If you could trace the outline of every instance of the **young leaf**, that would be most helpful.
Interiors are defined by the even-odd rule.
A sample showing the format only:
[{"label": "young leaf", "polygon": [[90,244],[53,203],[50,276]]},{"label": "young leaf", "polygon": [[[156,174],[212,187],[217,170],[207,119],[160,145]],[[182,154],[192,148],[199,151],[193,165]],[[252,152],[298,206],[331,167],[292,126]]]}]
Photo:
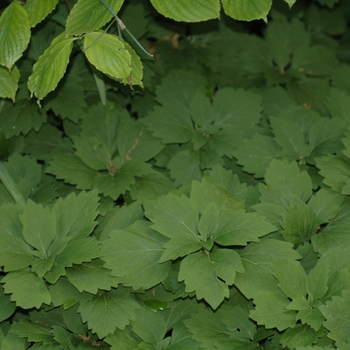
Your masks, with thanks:
[{"label": "young leaf", "polygon": [[24,7],[28,13],[28,17],[29,21],[31,27],[34,27],[44,19],[48,14],[54,10],[58,2],[58,0],[32,0],[34,1],[27,2],[24,6]]},{"label": "young leaf", "polygon": [[165,237],[150,229],[148,223],[144,221],[140,221],[124,229],[114,230],[109,233],[110,238],[103,242],[104,248],[102,249],[103,259],[105,262],[105,267],[111,269],[111,274],[118,277],[121,282],[126,286],[132,286],[134,290],[142,289],[146,290],[158,284],[168,275],[170,268],[170,262],[158,263],[164,251],[163,244],[167,241]]},{"label": "young leaf", "polygon": [[26,49],[30,39],[30,27],[27,13],[17,1],[13,1],[10,5],[8,5],[1,15],[0,20],[0,26],[1,30],[0,35],[0,46],[2,49],[0,55],[0,64],[6,67],[10,70],[14,63],[21,57],[24,50]]},{"label": "young leaf", "polygon": [[121,288],[114,289],[110,292],[105,292],[95,296],[94,298],[80,305],[78,311],[81,315],[83,322],[87,322],[89,328],[101,338],[113,333],[117,327],[118,328],[124,331],[125,326],[128,325],[130,320],[135,320],[135,310],[139,308],[139,305],[131,298],[129,293]]},{"label": "young leaf", "polygon": [[84,35],[84,46],[85,54],[91,64],[92,64],[100,71],[116,79],[121,79],[125,84],[131,75],[131,56],[128,50],[126,50],[124,45],[117,36],[110,34],[103,34],[99,32],[94,32]]},{"label": "young leaf", "polygon": [[206,0],[202,1],[196,0],[190,3],[183,0],[175,0],[172,4],[165,2],[161,0],[151,0],[152,5],[154,6],[157,11],[166,17],[171,18],[177,21],[186,22],[196,22],[205,21],[210,19],[219,18],[220,6],[220,2],[217,0]]},{"label": "young leaf", "polygon": [[13,103],[15,103],[15,98],[16,92],[18,88],[18,82],[20,77],[20,73],[17,67],[15,66],[12,68],[10,72],[6,69],[4,67],[0,66],[0,98],[11,98]]},{"label": "young leaf", "polygon": [[11,300],[16,302],[16,305],[24,309],[34,308],[32,307],[40,308],[42,304],[50,304],[51,300],[51,297],[43,279],[42,279],[36,274],[26,269],[22,270],[9,272],[6,276],[2,278],[1,283],[4,283],[4,289],[6,294],[12,294]]},{"label": "young leaf", "polygon": [[73,45],[74,37],[66,37],[64,32],[53,40],[51,44],[39,58],[33,67],[33,73],[28,79],[28,88],[33,96],[33,93],[38,99],[40,101],[50,92],[56,88],[58,83],[65,73],[69,60]]},{"label": "young leaf", "polygon": [[151,227],[171,240],[165,245],[165,251],[160,260],[162,262],[171,259],[175,259],[177,258],[198,250],[202,247],[200,237],[197,230],[198,217],[199,215],[198,210],[194,203],[187,197],[183,196],[180,197],[170,193],[166,197],[151,201],[145,204],[145,215],[155,224]]},{"label": "young leaf", "polygon": [[238,0],[234,1],[226,0],[221,0],[225,13],[235,19],[249,21],[257,19],[262,19],[267,22],[267,15],[272,5],[272,0]]}]

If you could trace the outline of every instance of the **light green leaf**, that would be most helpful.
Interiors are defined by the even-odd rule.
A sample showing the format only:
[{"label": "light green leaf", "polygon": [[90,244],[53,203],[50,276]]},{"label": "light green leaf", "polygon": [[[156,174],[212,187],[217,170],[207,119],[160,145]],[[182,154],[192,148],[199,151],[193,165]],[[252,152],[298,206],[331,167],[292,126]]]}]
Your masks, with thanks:
[{"label": "light green leaf", "polygon": [[124,41],[124,45],[125,49],[129,52],[131,59],[131,74],[130,79],[122,82],[125,84],[129,84],[132,89],[133,84],[134,85],[138,85],[142,87],[143,87],[143,81],[142,83],[143,73],[143,66],[140,58],[136,52],[128,43]]},{"label": "light green leaf", "polygon": [[103,241],[102,258],[105,262],[105,267],[111,269],[111,274],[118,277],[121,282],[126,286],[132,286],[134,290],[142,289],[146,290],[156,285],[166,278],[169,272],[171,263],[167,262],[159,263],[160,259],[164,251],[163,245],[166,240],[165,237],[150,229],[147,221],[140,221],[124,229],[115,230],[109,233],[110,239]]},{"label": "light green leaf", "polygon": [[288,298],[281,292],[276,291],[274,292],[266,291],[258,292],[254,298],[254,303],[256,306],[256,308],[250,312],[250,317],[254,320],[260,325],[263,325],[267,328],[277,328],[280,332],[288,328],[293,328],[296,323],[296,311],[288,310],[287,307],[290,302]]},{"label": "light green leaf", "polygon": [[293,206],[288,208],[288,212],[284,215],[283,220],[281,224],[284,230],[281,232],[283,237],[286,241],[290,242],[297,246],[305,243],[309,241],[313,235],[317,233],[317,221],[316,216],[312,209],[308,206],[304,204],[305,205]]},{"label": "light green leaf", "polygon": [[92,32],[94,33],[89,33],[84,36],[84,46],[85,54],[90,63],[94,65],[98,70],[116,79],[121,79],[125,84],[131,76],[131,56],[129,52],[125,47],[122,41],[117,36],[110,34],[103,34],[99,32]]},{"label": "light green leaf", "polygon": [[65,73],[69,60],[75,38],[71,37],[66,38],[66,33],[62,33],[53,40],[51,44],[39,58],[33,67],[33,73],[28,79],[28,88],[33,96],[33,93],[38,99],[40,101],[50,92],[56,88],[58,83]]},{"label": "light green leaf", "polygon": [[10,5],[8,5],[1,15],[0,20],[0,45],[1,49],[0,56],[0,65],[6,66],[10,70],[14,63],[21,57],[24,50],[26,49],[30,39],[30,27],[27,13],[17,1],[13,1]]},{"label": "light green leaf", "polygon": [[24,7],[28,13],[29,22],[31,27],[34,27],[45,18],[48,14],[54,10],[58,2],[58,0],[28,0],[24,6]]},{"label": "light green leaf", "polygon": [[[79,0],[74,6],[71,11],[67,19],[66,30],[68,35],[80,35],[84,33],[88,33],[101,28],[105,24],[112,18],[112,14],[110,12],[100,1],[92,0]],[[107,0],[108,4],[115,13],[118,13],[124,1],[125,0]]]},{"label": "light green leaf", "polygon": [[111,271],[103,267],[104,262],[98,259],[95,259],[89,263],[85,263],[71,267],[66,269],[66,275],[70,283],[80,292],[86,291],[92,294],[97,294],[98,290],[111,290],[111,286],[116,287],[118,286],[119,279],[111,275]]},{"label": "light green leaf", "polygon": [[240,20],[245,20],[250,21],[256,19],[263,19],[267,22],[267,15],[272,5],[272,0],[221,0],[225,13],[235,19]]},{"label": "light green leaf", "polygon": [[220,6],[219,0],[197,0],[189,2],[186,0],[175,0],[171,2],[168,2],[160,0],[151,0],[152,5],[154,6],[157,11],[166,17],[171,18],[177,21],[186,22],[196,22],[205,21],[210,19],[219,18]]},{"label": "light green leaf", "polygon": [[[210,254],[201,250],[200,252],[194,253],[187,256],[181,261],[178,279],[180,281],[184,280],[186,287],[186,292],[196,292],[196,296],[198,300],[203,299],[208,302],[213,309],[217,309],[224,299],[229,297],[228,285],[223,282],[219,278],[216,262],[211,260]],[[221,266],[221,273],[227,269],[227,266]],[[225,272],[224,277],[228,277]],[[232,280],[232,276],[228,279]]]},{"label": "light green leaf", "polygon": [[7,274],[1,281],[1,283],[5,283],[4,288],[6,294],[12,294],[11,300],[16,302],[16,305],[24,309],[34,308],[32,307],[40,308],[42,304],[50,304],[51,300],[50,294],[45,284],[44,280],[39,277],[34,273],[27,270],[12,271]]},{"label": "light green leaf", "polygon": [[0,98],[11,98],[14,103],[15,101],[15,97],[18,87],[18,82],[20,77],[20,73],[17,67],[16,66],[12,67],[11,71],[10,72],[6,69],[5,68],[0,66]]},{"label": "light green leaf", "polygon": [[48,249],[56,234],[56,219],[54,214],[50,213],[49,208],[45,207],[44,209],[41,204],[36,204],[30,200],[28,200],[24,209],[23,215],[20,216],[20,219],[23,225],[23,236],[27,243],[38,250],[43,253],[46,259],[49,255]]},{"label": "light green leaf", "polygon": [[201,248],[201,240],[197,230],[197,226],[199,214],[196,206],[188,197],[182,196],[180,197],[170,193],[166,197],[155,200],[145,204],[145,215],[155,224],[151,227],[171,240],[165,244],[165,251],[162,256],[160,261],[164,261],[177,258],[198,250]]},{"label": "light green leaf", "polygon": [[128,325],[130,320],[135,320],[135,310],[141,307],[129,296],[131,295],[120,287],[118,289],[99,294],[92,299],[80,305],[78,311],[81,315],[83,322],[87,322],[90,330],[97,334],[99,338],[103,338],[109,334],[112,334],[115,330],[117,328],[124,330],[125,326]]}]

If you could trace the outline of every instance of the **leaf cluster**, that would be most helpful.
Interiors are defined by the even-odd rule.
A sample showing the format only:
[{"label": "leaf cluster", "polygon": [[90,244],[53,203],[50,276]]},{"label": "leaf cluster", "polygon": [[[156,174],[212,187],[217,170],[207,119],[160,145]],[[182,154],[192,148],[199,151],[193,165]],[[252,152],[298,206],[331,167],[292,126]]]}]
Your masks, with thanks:
[{"label": "leaf cluster", "polygon": [[[160,19],[145,1],[108,1],[113,11],[118,12],[131,31],[156,58],[141,62],[131,44],[119,39],[115,29],[103,34],[104,26],[112,18],[109,10],[97,1],[28,1],[24,6],[15,1],[3,10],[1,20],[23,33],[16,54],[1,54],[1,71],[13,83],[6,98],[13,97],[20,81],[15,103],[2,98],[0,105],[0,349],[189,349],[282,349],[311,350],[348,349],[350,342],[350,262],[349,258],[350,192],[349,69],[348,40],[349,3],[325,0],[312,4],[300,0],[290,11],[294,1],[281,2],[271,9],[268,24],[256,27],[224,16],[221,22],[186,24]],[[160,13],[182,21],[197,21],[218,16],[219,1],[190,2],[199,8],[191,16],[182,10],[187,1],[176,1],[175,9],[167,8],[164,1],[150,1]],[[235,2],[242,12],[252,13],[244,0]],[[227,1],[221,1],[225,14],[237,9]],[[30,97],[27,88],[42,102],[41,110]],[[143,85],[145,89],[130,90],[130,76],[134,85]],[[269,1],[252,1],[270,10]],[[105,50],[114,59],[108,62]],[[73,5],[68,16],[67,3]],[[207,12],[199,11],[205,3]],[[25,50],[30,35],[31,45]]]}]

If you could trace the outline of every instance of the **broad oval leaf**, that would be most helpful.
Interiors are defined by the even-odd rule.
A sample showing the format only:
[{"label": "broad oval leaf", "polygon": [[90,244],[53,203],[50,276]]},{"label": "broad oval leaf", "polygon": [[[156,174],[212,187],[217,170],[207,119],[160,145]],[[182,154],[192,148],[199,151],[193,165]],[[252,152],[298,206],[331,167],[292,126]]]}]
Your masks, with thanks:
[{"label": "broad oval leaf", "polygon": [[27,13],[17,1],[13,1],[3,12],[0,18],[0,64],[10,69],[17,60],[21,57],[24,50],[26,49],[30,39],[30,27]]},{"label": "broad oval leaf", "polygon": [[[66,27],[66,31],[68,35],[79,35],[85,33],[91,32],[100,28],[110,20],[112,16],[111,12],[98,0],[79,0],[74,6],[71,11],[67,19]],[[107,0],[108,4],[112,10],[116,13],[119,11],[124,1],[125,0]]]},{"label": "broad oval leaf", "polygon": [[91,64],[92,64],[100,71],[116,79],[120,79],[124,82],[127,82],[131,74],[131,56],[128,50],[126,50],[124,45],[117,36],[109,34],[104,34],[100,32],[95,32],[84,35],[84,48],[86,56]]},{"label": "broad oval leaf", "polygon": [[18,83],[20,75],[18,68],[15,65],[10,72],[4,67],[0,67],[0,98],[11,98],[13,102],[15,102],[15,98],[16,92],[18,88]]},{"label": "broad oval leaf", "polygon": [[249,21],[258,19],[262,19],[267,22],[267,15],[272,5],[272,0],[221,0],[223,7],[225,13],[235,19],[240,20],[244,20]]},{"label": "broad oval leaf", "polygon": [[130,79],[127,80],[129,81],[123,81],[123,83],[128,84],[130,84],[131,89],[133,85],[138,85],[142,87],[143,87],[143,81],[142,83],[143,73],[143,66],[140,58],[137,54],[136,52],[128,43],[124,42],[125,49],[128,51],[131,57],[131,75]]},{"label": "broad oval leaf", "polygon": [[44,19],[47,15],[53,11],[56,6],[58,2],[58,0],[28,0],[24,6],[28,13],[29,23],[31,27],[34,27]]},{"label": "broad oval leaf", "polygon": [[170,1],[158,0],[151,0],[152,4],[157,11],[166,17],[171,18],[177,21],[188,22],[196,22],[205,21],[210,19],[219,18],[220,6],[220,2],[217,0],[174,0]]},{"label": "broad oval leaf", "polygon": [[53,40],[51,44],[39,58],[33,67],[33,72],[28,81],[28,87],[32,95],[34,94],[40,102],[50,91],[54,90],[64,74],[69,61],[69,57],[72,50],[72,44],[75,39],[72,37],[65,38],[65,33],[62,33]]}]

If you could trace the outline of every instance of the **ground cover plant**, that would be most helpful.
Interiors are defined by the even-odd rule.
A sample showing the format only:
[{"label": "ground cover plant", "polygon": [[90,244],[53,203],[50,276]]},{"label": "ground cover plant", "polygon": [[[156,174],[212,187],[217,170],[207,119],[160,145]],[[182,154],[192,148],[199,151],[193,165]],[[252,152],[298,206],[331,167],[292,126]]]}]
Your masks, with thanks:
[{"label": "ground cover plant", "polygon": [[[213,1],[191,2],[195,8],[186,8],[187,2],[178,0],[174,8],[166,8],[163,1],[30,0],[26,2],[8,1],[0,4],[0,63],[0,349],[167,349],[171,350],[202,349],[294,349],[299,350],[350,349],[350,199],[350,54],[349,37],[350,5],[346,0],[290,1],[253,0],[254,10],[244,1],[220,1]],[[107,26],[116,13],[120,25]]]}]

